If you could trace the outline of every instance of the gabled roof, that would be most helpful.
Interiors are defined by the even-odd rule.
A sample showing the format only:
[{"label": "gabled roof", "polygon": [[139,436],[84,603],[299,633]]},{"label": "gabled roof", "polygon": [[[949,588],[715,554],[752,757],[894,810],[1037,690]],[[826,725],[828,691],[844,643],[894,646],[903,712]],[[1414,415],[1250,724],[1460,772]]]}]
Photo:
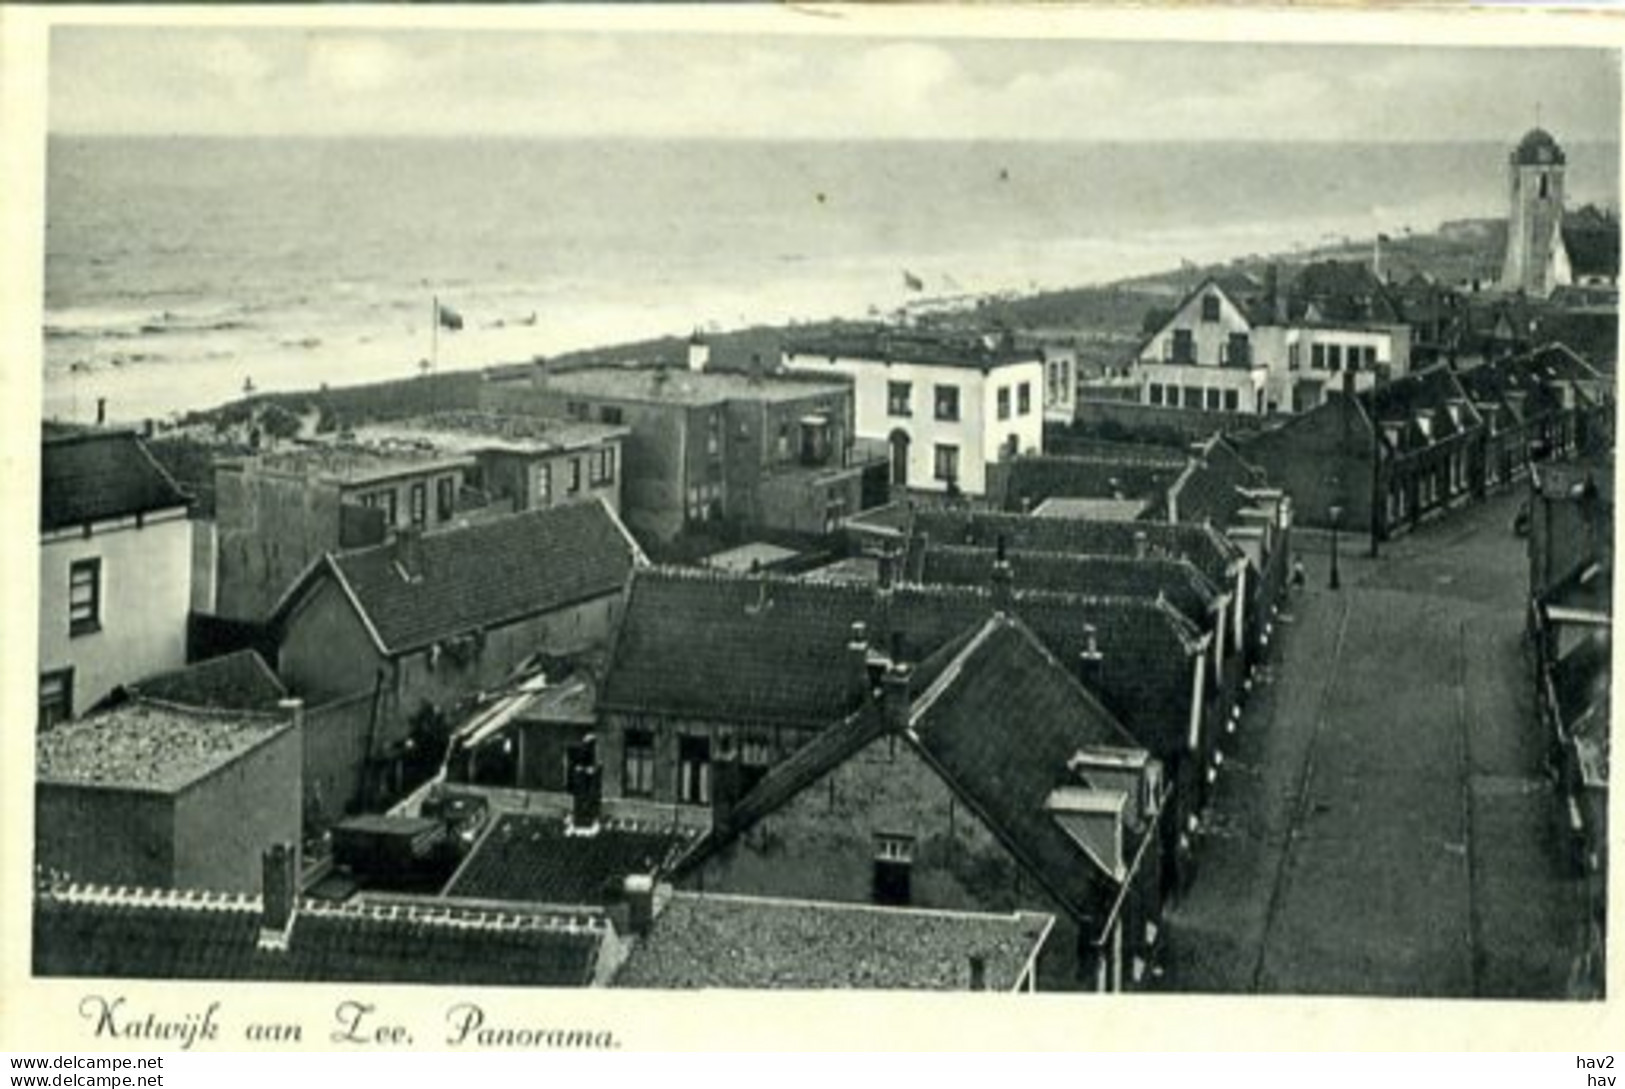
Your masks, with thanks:
[{"label": "gabled roof", "polygon": [[200,708],[270,711],[288,694],[286,688],[256,651],[245,649],[142,680],[129,686],[131,693],[149,700]]},{"label": "gabled roof", "polygon": [[896,990],[968,990],[971,986],[971,957],[979,957],[985,974],[981,984],[991,991],[1011,991],[1039,953],[1053,925],[1053,916],[1023,912],[1002,915],[682,892],[677,892],[663,905],[649,934],[634,946],[613,984],[623,988],[876,988]]},{"label": "gabled roof", "polygon": [[72,886],[43,888],[35,895],[33,919],[33,970],[41,976],[175,980],[251,980],[484,985],[583,986],[591,983],[607,925],[583,919],[461,910],[443,906],[300,903],[285,950],[260,950],[261,898],[185,890],[138,890]]},{"label": "gabled roof", "polygon": [[[1119,555],[1086,555],[1015,550],[1006,552],[1014,584],[1017,588],[1099,596],[1153,599],[1163,598],[1198,628],[1207,628],[1221,591],[1187,560],[1159,557],[1141,559]],[[922,582],[952,585],[987,586],[991,581],[997,550],[976,546],[932,545],[925,552],[920,578]]]},{"label": "gabled roof", "polygon": [[1149,554],[1189,559],[1214,585],[1228,585],[1231,565],[1242,555],[1237,546],[1209,525],[1200,524],[1034,517],[1004,513],[920,510],[912,520],[914,532],[926,534],[931,542],[992,547],[1003,537],[1007,547],[1029,551],[1093,554],[1134,555],[1142,539]]},{"label": "gabled roof", "polygon": [[[612,649],[599,702],[601,710],[723,721],[788,724],[818,730],[845,718],[861,706],[867,688],[849,645],[854,622],[864,623],[869,640],[882,650],[895,633],[905,661],[916,664],[916,683],[928,683],[941,649],[984,621],[999,608],[991,592],[983,587],[901,585],[889,591],[863,585],[802,582],[771,575],[739,576],[675,569],[646,569],[632,577],[623,620]],[[1188,698],[1188,659],[1203,646],[1202,634],[1167,601],[1016,590],[1008,608],[1032,626],[1059,657],[1071,661],[1086,647],[1091,628],[1102,652],[1123,667],[1106,671],[1102,697],[1124,715]],[[1146,730],[1162,725],[1160,716],[1147,715]]]},{"label": "gabled roof", "polygon": [[[1000,613],[987,618],[930,683],[913,689],[906,730],[901,736],[1046,888],[1077,917],[1101,922],[1119,876],[1101,872],[1049,812],[1045,804],[1056,786],[1077,782],[1067,763],[1079,750],[1094,747],[1134,750],[1140,745],[1020,619]],[[893,729],[872,702],[792,756],[793,766],[777,766],[738,804],[726,826],[713,831],[681,865],[687,871]]]},{"label": "gabled roof", "polygon": [[190,499],[147,451],[143,442],[131,431],[88,431],[47,437],[42,443],[41,530],[49,531],[188,506]]},{"label": "gabled roof", "polygon": [[675,854],[696,835],[693,829],[605,819],[591,835],[575,832],[563,816],[509,813],[492,823],[441,895],[449,898],[536,903],[566,906],[603,906],[619,898],[625,876],[650,875],[664,872]]},{"label": "gabled roof", "polygon": [[[1430,445],[1481,426],[1482,420],[1470,397],[1449,365],[1441,363],[1380,385],[1356,395],[1366,414],[1382,425],[1400,425],[1399,449]],[[1452,403],[1460,415],[1459,425],[1451,412]],[[1395,446],[1391,435],[1385,434],[1384,441],[1391,447]]]},{"label": "gabled roof", "polygon": [[440,640],[489,629],[618,592],[641,553],[620,521],[603,501],[594,499],[521,513],[419,536],[413,544],[397,541],[323,556],[283,599],[272,620],[279,628],[287,623],[316,580],[335,578],[373,636],[381,653],[392,656],[424,648]]},{"label": "gabled roof", "polygon": [[1221,435],[1215,434],[1206,441],[1195,444],[1195,456],[1169,490],[1167,506],[1170,514],[1183,523],[1207,523],[1220,527],[1229,527],[1238,511],[1250,503],[1242,490],[1259,488],[1264,482],[1262,471],[1245,461],[1235,447]]},{"label": "gabled roof", "polygon": [[1396,324],[1402,321],[1401,309],[1386,287],[1363,261],[1325,260],[1309,264],[1300,270],[1288,290],[1288,315],[1295,320],[1312,316],[1313,321]]}]

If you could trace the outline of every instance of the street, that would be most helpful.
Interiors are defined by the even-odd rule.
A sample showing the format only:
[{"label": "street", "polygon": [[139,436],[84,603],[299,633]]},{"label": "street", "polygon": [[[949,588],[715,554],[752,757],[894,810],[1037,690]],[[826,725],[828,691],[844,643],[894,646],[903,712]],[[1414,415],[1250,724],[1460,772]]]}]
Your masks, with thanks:
[{"label": "street", "polygon": [[1342,589],[1329,590],[1327,547],[1318,541],[1299,543],[1309,582],[1283,602],[1271,665],[1261,672],[1239,728],[1229,743],[1202,839],[1194,885],[1170,913],[1165,989],[1184,992],[1515,997],[1563,997],[1575,994],[1574,963],[1584,941],[1580,881],[1568,870],[1558,805],[1545,774],[1522,641],[1527,583],[1525,542],[1510,529],[1521,492],[1449,513],[1369,558],[1366,537],[1344,535],[1339,549]]}]

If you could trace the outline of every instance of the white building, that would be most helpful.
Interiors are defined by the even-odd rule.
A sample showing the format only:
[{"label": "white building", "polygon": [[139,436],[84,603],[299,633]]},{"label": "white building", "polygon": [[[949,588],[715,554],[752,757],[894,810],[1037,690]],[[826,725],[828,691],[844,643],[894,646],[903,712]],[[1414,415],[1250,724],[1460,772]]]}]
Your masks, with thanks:
[{"label": "white building", "polygon": [[95,431],[53,434],[49,424],[42,448],[41,546],[40,550],[39,721],[41,729],[91,709],[115,688],[184,665],[191,592],[192,525],[188,518],[189,500],[131,431]]},{"label": "white building", "polygon": [[854,382],[855,436],[888,443],[892,485],[927,491],[947,491],[951,485],[968,496],[986,493],[986,465],[1017,454],[1042,452],[1047,375],[1040,351],[1015,347],[1011,342],[928,334],[911,330],[869,329],[786,343],[783,367],[797,373],[846,375]]},{"label": "white building", "polygon": [[1135,367],[1140,403],[1151,406],[1253,415],[1307,411],[1326,401],[1329,391],[1341,390],[1344,371],[1354,373],[1356,390],[1368,390],[1380,380],[1409,372],[1411,334],[1373,279],[1362,283],[1364,267],[1329,264],[1307,268],[1293,292],[1282,295],[1269,288],[1256,298],[1239,298],[1213,277],[1204,281],[1182,301],[1171,316],[1142,344]]}]

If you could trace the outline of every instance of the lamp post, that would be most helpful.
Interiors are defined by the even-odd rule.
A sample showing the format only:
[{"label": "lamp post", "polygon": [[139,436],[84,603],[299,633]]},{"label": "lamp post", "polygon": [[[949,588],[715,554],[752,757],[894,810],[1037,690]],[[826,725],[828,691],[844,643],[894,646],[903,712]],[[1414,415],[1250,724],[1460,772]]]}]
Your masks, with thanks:
[{"label": "lamp post", "polygon": [[1339,555],[1338,546],[1338,532],[1343,509],[1340,505],[1333,504],[1329,508],[1328,513],[1331,524],[1331,555],[1329,579],[1329,589],[1334,590],[1340,589]]}]

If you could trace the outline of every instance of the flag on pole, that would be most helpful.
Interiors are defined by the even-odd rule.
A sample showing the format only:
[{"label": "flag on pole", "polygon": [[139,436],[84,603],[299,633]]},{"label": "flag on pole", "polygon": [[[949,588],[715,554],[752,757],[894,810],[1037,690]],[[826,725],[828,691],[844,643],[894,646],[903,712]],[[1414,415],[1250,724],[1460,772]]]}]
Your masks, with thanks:
[{"label": "flag on pole", "polygon": [[452,331],[461,331],[465,322],[459,312],[443,304],[437,304],[437,321],[439,326]]}]

